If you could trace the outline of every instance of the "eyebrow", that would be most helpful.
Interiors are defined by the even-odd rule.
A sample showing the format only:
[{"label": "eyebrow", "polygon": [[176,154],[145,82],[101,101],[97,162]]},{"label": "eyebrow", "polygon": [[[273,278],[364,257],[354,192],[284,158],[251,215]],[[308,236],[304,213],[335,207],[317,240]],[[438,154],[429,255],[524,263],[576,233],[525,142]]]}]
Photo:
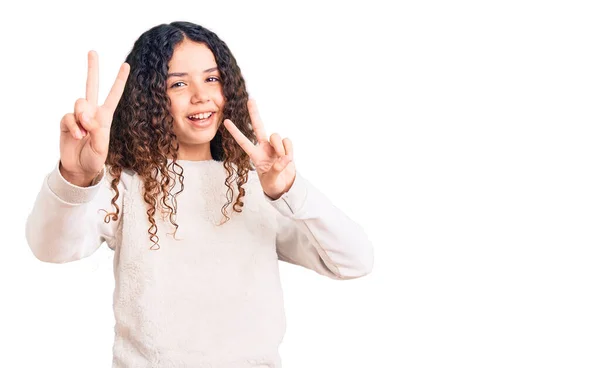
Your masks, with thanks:
[{"label": "eyebrow", "polygon": [[[180,73],[174,72],[176,73],[168,73],[167,75],[167,79],[173,77],[179,77],[188,76],[188,73],[182,72],[184,73]],[[210,68],[203,71],[203,73],[210,73],[216,71],[218,71],[218,67],[215,66],[215,67]]]}]

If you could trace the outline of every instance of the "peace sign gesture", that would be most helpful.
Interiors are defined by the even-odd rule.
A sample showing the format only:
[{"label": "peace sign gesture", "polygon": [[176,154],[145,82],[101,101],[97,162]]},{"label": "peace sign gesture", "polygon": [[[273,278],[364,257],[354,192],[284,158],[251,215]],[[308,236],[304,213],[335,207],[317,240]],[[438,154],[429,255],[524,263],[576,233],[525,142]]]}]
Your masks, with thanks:
[{"label": "peace sign gesture", "polygon": [[98,106],[99,73],[98,68],[98,57],[95,51],[89,51],[88,56],[88,71],[86,87],[86,99],[81,98],[76,101],[73,113],[68,113],[62,118],[60,126],[61,131],[60,138],[60,168],[62,176],[73,184],[81,186],[88,186],[91,182],[102,169],[107,157],[108,151],[111,125],[114,112],[122,95],[130,69],[129,65],[125,63],[121,66],[116,80],[103,105]]},{"label": "peace sign gesture", "polygon": [[277,199],[290,189],[295,179],[296,173],[295,165],[293,161],[293,147],[291,141],[287,138],[283,139],[276,133],[272,134],[268,139],[254,100],[249,100],[248,105],[252,126],[258,141],[258,145],[254,145],[228,118],[224,122],[225,126],[243,150],[247,153],[254,164],[262,187],[265,194],[273,199]]}]

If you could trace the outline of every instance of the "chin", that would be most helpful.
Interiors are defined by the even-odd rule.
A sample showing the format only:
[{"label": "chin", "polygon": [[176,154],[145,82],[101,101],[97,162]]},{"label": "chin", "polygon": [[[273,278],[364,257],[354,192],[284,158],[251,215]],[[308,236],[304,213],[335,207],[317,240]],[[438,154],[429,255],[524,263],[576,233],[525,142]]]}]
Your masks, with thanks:
[{"label": "chin", "polygon": [[196,132],[195,132],[191,134],[186,137],[185,141],[190,144],[203,144],[210,143],[214,138],[216,134],[216,128],[215,130],[211,129],[210,131]]}]

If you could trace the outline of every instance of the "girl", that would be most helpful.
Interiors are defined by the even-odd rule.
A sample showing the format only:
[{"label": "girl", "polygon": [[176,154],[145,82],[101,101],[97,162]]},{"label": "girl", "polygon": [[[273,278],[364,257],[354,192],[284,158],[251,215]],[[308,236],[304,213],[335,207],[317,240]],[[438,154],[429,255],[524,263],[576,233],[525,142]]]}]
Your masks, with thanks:
[{"label": "girl", "polygon": [[213,32],[192,23],[176,22],[153,27],[140,36],[122,67],[104,104],[98,105],[98,57],[94,51],[88,54],[88,73],[85,98],[76,101],[73,113],[66,114],[61,121],[60,161],[46,178],[27,222],[27,241],[37,259],[47,262],[64,263],[90,256],[105,241],[114,252],[115,289],[114,294],[115,338],[113,348],[113,367],[282,367],[278,349],[285,332],[285,317],[277,260],[299,265],[335,279],[355,279],[371,272],[374,250],[362,229],[330,203],[328,199],[296,171],[292,143],[276,134],[267,137],[255,103],[249,99],[244,80],[230,49]]}]

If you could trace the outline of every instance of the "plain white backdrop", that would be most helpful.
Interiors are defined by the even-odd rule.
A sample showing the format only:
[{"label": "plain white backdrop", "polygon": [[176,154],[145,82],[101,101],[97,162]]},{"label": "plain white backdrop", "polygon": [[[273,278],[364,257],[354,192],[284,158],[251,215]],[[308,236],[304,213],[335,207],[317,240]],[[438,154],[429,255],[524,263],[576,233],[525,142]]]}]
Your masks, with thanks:
[{"label": "plain white backdrop", "polygon": [[384,1],[299,3],[198,1],[40,3],[0,5],[2,93],[1,150],[3,161],[0,188],[2,195],[0,277],[0,367],[111,367],[113,330],[112,299],[112,252],[104,245],[88,259],[68,264],[43,264],[32,255],[24,238],[25,221],[45,176],[58,161],[59,121],[85,93],[87,50],[96,49],[100,58],[100,97],[105,97],[120,66],[138,36],[153,25],[186,19],[212,29],[228,44],[241,66],[250,94],[256,99],[267,130],[293,139],[298,170],[368,232],[375,249],[375,269],[368,277],[350,281],[334,281],[295,266],[281,264],[288,328],[280,350],[285,368],[366,367],[600,367],[600,177],[599,172],[600,14],[590,1],[418,1],[384,5]]}]

